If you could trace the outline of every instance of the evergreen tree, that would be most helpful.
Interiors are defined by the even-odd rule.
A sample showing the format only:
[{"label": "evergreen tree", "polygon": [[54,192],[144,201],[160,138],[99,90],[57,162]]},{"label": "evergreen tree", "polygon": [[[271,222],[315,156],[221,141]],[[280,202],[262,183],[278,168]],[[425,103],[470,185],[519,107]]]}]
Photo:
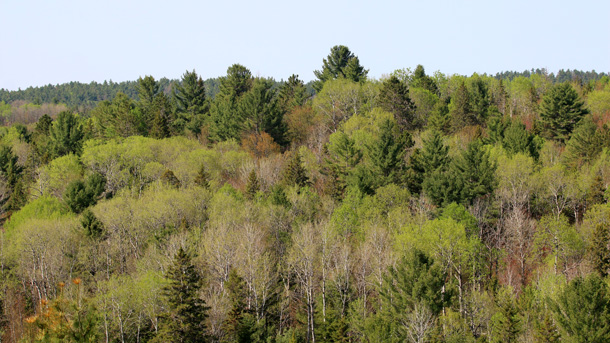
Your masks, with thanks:
[{"label": "evergreen tree", "polygon": [[307,91],[303,81],[297,77],[299,76],[294,74],[289,77],[287,81],[282,84],[279,89],[278,96],[278,105],[281,111],[285,114],[291,112],[295,108],[304,104],[307,97]]},{"label": "evergreen tree", "polygon": [[248,180],[245,191],[245,194],[248,199],[253,199],[256,195],[256,194],[260,189],[260,187],[258,179],[256,173],[254,169],[252,169],[249,175]]},{"label": "evergreen tree", "polygon": [[503,148],[508,152],[509,156],[519,153],[523,153],[528,154],[537,160],[539,156],[539,150],[541,146],[538,141],[540,138],[526,131],[525,125],[514,119],[505,130],[503,134],[502,143]]},{"label": "evergreen tree", "polygon": [[348,178],[352,171],[360,162],[363,156],[362,151],[356,146],[356,142],[343,132],[339,131],[331,136],[330,141],[326,147],[329,156],[324,161],[323,172],[329,179],[328,189],[330,194],[337,200],[341,199],[348,184]]},{"label": "evergreen tree", "polygon": [[180,188],[181,184],[180,180],[179,180],[171,170],[167,169],[163,174],[160,179],[162,183],[169,185],[174,188]]},{"label": "evergreen tree", "polygon": [[489,108],[489,95],[488,88],[486,84],[479,76],[475,74],[471,79],[470,101],[472,113],[473,113],[474,124],[481,125],[487,120]]},{"label": "evergreen tree", "polygon": [[292,155],[289,160],[283,171],[283,180],[286,185],[295,185],[299,187],[305,187],[310,185],[311,183],[308,176],[307,177],[307,172],[302,162],[300,154],[298,151],[292,153]]},{"label": "evergreen tree", "polygon": [[466,126],[475,124],[476,120],[473,114],[470,101],[470,96],[467,88],[464,82],[462,82],[456,92],[452,96],[450,106],[450,111],[451,125],[453,132],[459,131]]},{"label": "evergreen tree", "polygon": [[424,67],[418,64],[413,74],[413,78],[411,86],[416,87],[422,88],[434,94],[438,94],[439,92],[436,83],[430,76],[426,75]]},{"label": "evergreen tree", "polygon": [[200,297],[199,292],[201,285],[201,278],[191,262],[191,258],[181,247],[174,259],[173,264],[168,268],[167,275],[169,284],[163,288],[163,291],[168,303],[168,309],[162,318],[160,324],[159,333],[155,339],[159,342],[183,343],[202,342],[207,342],[205,318],[206,320],[208,308]]},{"label": "evergreen tree", "polygon": [[57,118],[54,123],[51,132],[51,140],[52,150],[55,157],[66,155],[70,153],[79,154],[81,149],[83,134],[82,127],[77,116],[71,112],[64,111],[58,114]]},{"label": "evergreen tree", "polygon": [[[206,90],[204,82],[200,76],[193,70],[192,72],[186,71],[183,75],[180,84],[176,84],[173,93],[177,108],[178,116],[179,121],[183,123],[186,127],[194,133],[199,134],[208,112],[208,103],[206,97]],[[181,125],[177,122],[176,124]]]},{"label": "evergreen tree", "polygon": [[608,287],[604,280],[596,274],[591,274],[584,278],[578,277],[572,280],[557,297],[556,301],[550,300],[549,302],[551,310],[554,312],[556,321],[559,325],[562,332],[562,338],[576,342],[590,342],[601,343],[610,341],[610,301]]},{"label": "evergreen tree", "polygon": [[154,99],[159,92],[159,85],[157,81],[152,76],[148,75],[143,78],[142,77],[138,78],[137,83],[137,90],[139,99],[139,103],[142,108],[146,109],[152,106]]},{"label": "evergreen tree", "polygon": [[540,343],[555,343],[560,342],[561,337],[557,328],[551,316],[548,312],[548,310],[544,310],[542,316],[541,320],[537,320],[535,323],[534,332],[534,336],[535,342]]},{"label": "evergreen tree", "polygon": [[379,186],[383,186],[392,183],[400,183],[401,172],[404,168],[404,159],[405,149],[413,145],[410,135],[399,134],[396,125],[392,120],[386,120],[380,124],[380,132],[379,137],[374,144],[367,146],[368,154],[372,165],[372,169]]},{"label": "evergreen tree", "polygon": [[318,80],[314,82],[312,86],[316,92],[320,92],[322,90],[324,82],[331,79],[344,78],[357,82],[365,80],[368,73],[360,64],[358,57],[351,52],[348,47],[341,45],[331,47],[331,51],[327,58],[323,59],[323,65],[320,71],[316,70],[314,73]]},{"label": "evergreen tree", "polygon": [[80,213],[88,207],[93,205],[97,202],[97,198],[104,192],[106,181],[102,175],[97,173],[92,175],[84,182],[80,180],[71,181],[66,188],[64,195],[64,200],[73,213]]},{"label": "evergreen tree", "polygon": [[543,98],[540,109],[540,116],[543,132],[547,137],[562,142],[567,142],[569,139],[573,130],[584,116],[589,112],[584,106],[584,102],[580,99],[578,94],[569,83],[562,83],[554,86],[547,92]]},{"label": "evergreen tree", "polygon": [[571,137],[567,143],[565,152],[562,156],[565,164],[575,170],[579,168],[584,164],[588,164],[594,161],[602,150],[603,146],[602,138],[598,130],[596,125],[590,117],[585,117],[579,124],[574,131]]},{"label": "evergreen tree", "polygon": [[392,76],[383,82],[379,94],[379,104],[381,108],[390,113],[392,113],[397,123],[401,130],[408,130],[414,128],[414,114],[415,106],[409,96],[409,88],[395,76]]},{"label": "evergreen tree", "polygon": [[241,116],[246,122],[243,128],[252,130],[260,135],[262,132],[266,132],[273,138],[275,142],[281,145],[287,144],[285,139],[287,128],[283,120],[283,114],[278,106],[272,81],[260,78],[255,80],[251,90],[246,93],[240,103]]},{"label": "evergreen tree", "polygon": [[492,325],[491,330],[491,342],[503,343],[516,342],[519,334],[521,331],[521,318],[514,300],[512,294],[509,294],[510,290],[505,289],[499,293],[497,301],[498,310],[491,318]]},{"label": "evergreen tree", "polygon": [[103,224],[94,214],[90,209],[84,209],[81,220],[81,225],[84,231],[86,236],[93,238],[99,238],[103,236],[104,228]]},{"label": "evergreen tree", "polygon": [[609,247],[610,241],[610,228],[606,225],[600,224],[597,225],[593,234],[590,249],[590,256],[593,267],[602,277],[606,277],[610,271],[610,251]]},{"label": "evergreen tree", "polygon": [[206,170],[205,165],[202,164],[194,180],[194,183],[198,186],[207,189],[209,189],[209,184],[210,176],[208,172]]},{"label": "evergreen tree", "polygon": [[479,139],[471,142],[461,156],[453,161],[450,172],[455,176],[455,180],[449,184],[454,188],[449,192],[455,196],[460,196],[450,200],[452,201],[470,203],[477,198],[492,193],[496,186],[495,173],[497,167],[483,148]]},{"label": "evergreen tree", "polygon": [[220,78],[220,89],[214,100],[210,113],[210,139],[214,141],[222,141],[230,139],[238,139],[244,128],[244,119],[242,113],[239,109],[242,98],[252,87],[252,77],[250,71],[242,65],[235,64],[227,69],[227,76]]}]

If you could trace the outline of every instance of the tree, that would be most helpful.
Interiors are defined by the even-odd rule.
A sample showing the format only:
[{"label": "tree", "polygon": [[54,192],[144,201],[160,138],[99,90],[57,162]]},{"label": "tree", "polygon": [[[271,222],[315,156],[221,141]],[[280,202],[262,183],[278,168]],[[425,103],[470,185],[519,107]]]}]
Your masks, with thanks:
[{"label": "tree", "polygon": [[181,83],[176,85],[173,91],[173,95],[176,102],[179,119],[183,124],[195,134],[199,134],[208,110],[208,105],[206,97],[206,91],[203,79],[193,70],[192,72],[187,71],[182,75]]},{"label": "tree", "polygon": [[601,343],[610,341],[610,301],[608,287],[604,280],[599,276],[595,274],[591,274],[584,278],[578,277],[572,280],[558,296],[556,300],[550,300],[549,302],[551,309],[555,314],[555,318],[563,334],[562,336],[572,342],[597,342]]},{"label": "tree", "polygon": [[564,143],[568,141],[573,130],[584,116],[589,112],[584,106],[584,102],[580,99],[578,94],[569,83],[562,83],[554,86],[547,92],[543,98],[540,109],[540,116],[543,132],[547,137]]},{"label": "tree", "polygon": [[590,256],[593,267],[602,277],[606,277],[610,270],[610,249],[608,248],[610,241],[610,230],[607,225],[600,224],[595,227],[595,230],[592,236],[592,240],[590,248]]},{"label": "tree", "polygon": [[66,155],[70,153],[79,154],[81,149],[83,134],[82,127],[77,116],[71,112],[65,111],[59,114],[53,125],[51,132],[51,141],[53,153],[55,157]]},{"label": "tree", "polygon": [[259,78],[254,81],[252,88],[244,96],[239,105],[241,116],[245,122],[244,129],[248,129],[253,131],[259,135],[263,132],[268,133],[277,144],[286,145],[286,135],[287,127],[283,120],[283,114],[278,106],[275,90],[272,88],[273,84],[270,80]]},{"label": "tree", "polygon": [[104,177],[100,174],[97,173],[90,176],[85,182],[78,180],[73,181],[68,185],[64,194],[64,200],[70,209],[75,213],[80,213],[88,207],[93,205],[97,202],[97,198],[104,192],[106,181]]},{"label": "tree", "polygon": [[596,125],[590,117],[586,117],[580,121],[580,122],[573,132],[571,138],[567,141],[565,153],[563,154],[564,162],[565,164],[575,170],[579,168],[584,164],[588,164],[594,161],[602,150],[603,146],[603,138]]},{"label": "tree", "polygon": [[413,145],[410,135],[408,136],[399,133],[395,123],[389,119],[382,122],[380,126],[380,132],[379,137],[375,143],[367,147],[372,166],[372,170],[379,186],[383,186],[392,183],[398,183],[400,180],[400,172],[404,166],[404,156],[406,148]]},{"label": "tree", "polygon": [[196,177],[195,176],[194,183],[198,186],[209,190],[209,186],[210,176],[206,169],[205,165],[202,164],[200,167]]},{"label": "tree", "polygon": [[319,79],[312,84],[317,93],[321,91],[324,83],[325,82],[332,79],[345,78],[357,82],[364,81],[368,73],[368,70],[366,70],[360,65],[358,57],[351,52],[348,47],[341,45],[337,45],[332,48],[330,53],[327,58],[323,59],[323,63],[322,70],[318,70],[314,71],[314,75]]},{"label": "tree", "polygon": [[169,283],[163,288],[164,294],[168,303],[168,310],[163,317],[161,322],[158,336],[155,338],[160,342],[178,342],[182,343],[193,342],[207,342],[205,320],[207,317],[208,308],[200,297],[199,292],[201,285],[201,278],[191,262],[191,257],[181,248],[180,248],[167,272],[167,276]]},{"label": "tree", "polygon": [[297,77],[299,76],[294,74],[289,77],[287,81],[282,84],[279,89],[278,96],[278,105],[284,114],[288,113],[295,109],[295,108],[304,104],[307,97],[307,91],[303,82]]},{"label": "tree", "polygon": [[245,194],[247,198],[252,199],[254,198],[256,194],[260,189],[260,187],[258,179],[256,173],[254,169],[252,169],[248,177],[248,181],[246,187]]},{"label": "tree", "polygon": [[413,79],[411,85],[412,87],[416,87],[425,89],[433,94],[438,94],[438,88],[435,81],[430,76],[426,75],[424,67],[418,64],[413,74]]},{"label": "tree", "polygon": [[497,166],[490,158],[489,154],[484,149],[480,141],[476,140],[469,144],[466,150],[462,152],[461,156],[453,161],[451,167],[451,171],[455,176],[458,182],[451,185],[456,189],[455,195],[459,194],[459,198],[453,200],[459,202],[470,203],[477,198],[492,193],[496,186],[495,174]]},{"label": "tree", "polygon": [[475,124],[476,120],[473,113],[470,99],[470,95],[464,82],[462,82],[456,92],[452,95],[451,102],[449,107],[450,111],[451,125],[453,132],[458,131],[466,126]]},{"label": "tree", "polygon": [[299,187],[305,187],[310,185],[311,183],[308,176],[307,177],[307,172],[303,165],[300,154],[297,150],[296,152],[293,152],[287,164],[284,169],[283,174],[283,179],[285,184],[290,185],[295,185]]},{"label": "tree", "polygon": [[252,77],[250,71],[245,67],[239,64],[235,64],[227,69],[227,76],[220,78],[220,89],[213,102],[210,112],[210,139],[214,141],[222,141],[230,139],[238,139],[244,128],[244,119],[242,113],[239,109],[242,98],[252,88]]},{"label": "tree", "polygon": [[414,128],[414,113],[415,107],[409,96],[409,88],[395,76],[392,76],[383,82],[379,94],[379,103],[381,108],[388,112],[393,114],[396,121],[401,130],[406,130]]},{"label": "tree", "polygon": [[103,224],[95,215],[90,209],[85,209],[82,216],[81,221],[81,225],[86,235],[87,236],[93,238],[98,238],[102,236],[104,232],[104,228]]}]

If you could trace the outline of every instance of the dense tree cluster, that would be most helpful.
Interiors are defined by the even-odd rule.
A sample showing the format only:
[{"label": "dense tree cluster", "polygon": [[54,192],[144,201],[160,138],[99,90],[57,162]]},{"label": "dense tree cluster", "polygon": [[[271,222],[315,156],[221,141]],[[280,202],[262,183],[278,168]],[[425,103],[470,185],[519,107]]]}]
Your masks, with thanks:
[{"label": "dense tree cluster", "polygon": [[[601,74],[566,81],[543,73],[462,76],[426,73],[423,66],[395,71],[381,80],[370,79],[357,56],[345,46],[334,46],[316,73],[315,95],[296,74],[281,82],[254,76],[246,66],[234,64],[212,85],[193,69],[175,81],[144,76],[119,91],[91,101],[89,110],[41,103],[35,113],[20,122],[16,116],[0,129],[0,341],[5,342],[512,342],[610,342],[610,128],[610,78]],[[15,109],[0,102],[0,111]]]}]

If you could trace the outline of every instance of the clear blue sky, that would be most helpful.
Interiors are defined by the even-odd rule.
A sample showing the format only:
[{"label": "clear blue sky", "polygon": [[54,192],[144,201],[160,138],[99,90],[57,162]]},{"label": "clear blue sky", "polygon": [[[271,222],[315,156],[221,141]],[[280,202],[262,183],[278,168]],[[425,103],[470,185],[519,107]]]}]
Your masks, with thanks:
[{"label": "clear blue sky", "polygon": [[289,1],[239,1],[221,0],[213,1],[45,0],[0,0],[0,88],[13,89],[75,81],[85,82],[109,80],[117,81],[134,80],[141,76],[178,78],[187,70],[195,69],[204,78],[225,76],[227,67],[234,63],[244,64],[256,75],[285,79],[294,73],[307,82],[314,78],[313,71],[319,68],[333,45],[345,44],[356,54],[371,76],[377,78],[396,69],[424,65],[428,73],[438,70],[447,74],[495,73],[505,70],[521,71],[533,68],[546,68],[553,73],[562,68],[610,72],[610,0],[550,1],[522,0],[370,1]]}]

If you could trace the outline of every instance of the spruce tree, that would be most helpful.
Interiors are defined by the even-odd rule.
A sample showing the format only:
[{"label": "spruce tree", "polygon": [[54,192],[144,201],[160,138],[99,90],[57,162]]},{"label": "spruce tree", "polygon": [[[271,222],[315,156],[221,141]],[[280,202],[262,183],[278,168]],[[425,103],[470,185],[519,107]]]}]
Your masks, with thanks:
[{"label": "spruce tree", "polygon": [[454,201],[460,203],[470,203],[476,198],[491,194],[495,188],[496,184],[495,173],[497,165],[492,161],[479,140],[475,140],[469,144],[467,148],[461,155],[461,156],[453,161],[450,172],[456,178],[448,184],[450,185],[449,193],[453,199],[447,199],[451,202]]},{"label": "spruce tree", "polygon": [[401,130],[408,130],[414,128],[414,114],[415,106],[411,100],[408,87],[395,76],[392,76],[383,82],[379,94],[379,104],[381,108],[390,113],[392,113],[398,125]]},{"label": "spruce tree", "polygon": [[412,87],[417,87],[422,88],[429,91],[434,94],[438,94],[439,92],[436,83],[430,76],[426,75],[424,67],[418,64],[413,74]]},{"label": "spruce tree", "polygon": [[173,94],[179,116],[185,123],[186,127],[197,135],[200,131],[208,111],[208,105],[205,86],[203,79],[193,70],[192,72],[187,71],[182,75],[181,83],[176,85],[173,91]]},{"label": "spruce tree", "polygon": [[589,253],[593,267],[602,277],[606,277],[610,271],[610,251],[609,247],[610,241],[610,228],[606,225],[601,224],[597,225],[593,234]]},{"label": "spruce tree", "polygon": [[584,116],[589,112],[584,106],[584,102],[580,99],[579,95],[569,83],[562,83],[554,86],[547,92],[543,98],[540,108],[540,116],[543,132],[547,138],[551,138],[560,142],[567,142],[569,139],[573,130]]},{"label": "spruce tree", "polygon": [[260,186],[256,173],[254,169],[252,169],[250,173],[249,173],[247,185],[246,184],[245,194],[248,199],[253,199],[256,195],[256,193],[260,190]]},{"label": "spruce tree", "polygon": [[316,92],[320,92],[322,89],[325,82],[332,79],[345,78],[357,82],[365,80],[368,73],[360,64],[359,59],[350,51],[348,47],[341,45],[331,47],[331,51],[327,58],[323,59],[323,63],[322,70],[317,70],[313,72],[318,79],[312,85]]},{"label": "spruce tree", "polygon": [[307,93],[306,88],[302,80],[299,79],[297,75],[294,74],[289,77],[287,81],[282,84],[279,89],[278,96],[278,104],[281,111],[285,114],[291,112],[295,108],[304,104],[307,97]]},{"label": "spruce tree", "polygon": [[470,101],[470,95],[466,86],[464,82],[462,82],[456,92],[451,97],[450,109],[451,127],[453,132],[459,131],[466,126],[475,124],[476,120],[475,119],[472,111],[472,107]]},{"label": "spruce tree", "polygon": [[379,137],[375,143],[367,146],[368,153],[371,163],[372,170],[376,178],[378,186],[383,186],[392,183],[400,183],[401,172],[404,168],[404,156],[406,148],[413,145],[410,135],[404,135],[397,132],[397,128],[393,121],[386,120],[380,124],[380,132]]},{"label": "spruce tree", "polygon": [[55,121],[51,130],[51,143],[54,157],[59,157],[70,153],[79,154],[81,149],[83,136],[82,125],[80,124],[77,116],[71,112],[64,111],[58,114],[57,118]]},{"label": "spruce tree", "polygon": [[160,178],[161,182],[174,188],[180,188],[181,184],[180,180],[179,180],[171,170],[167,169]]},{"label": "spruce tree", "polygon": [[81,221],[81,225],[83,229],[86,236],[93,238],[99,238],[103,236],[104,228],[103,224],[95,215],[90,209],[83,210]]},{"label": "spruce tree", "polygon": [[307,171],[303,165],[299,151],[292,152],[292,154],[287,164],[284,169],[283,174],[283,180],[286,185],[295,185],[299,187],[305,187],[310,185],[311,183],[307,175]]},{"label": "spruce tree", "polygon": [[194,183],[198,186],[207,189],[209,189],[209,184],[210,176],[208,172],[206,170],[205,165],[202,164],[200,167],[196,177],[195,176]]},{"label": "spruce tree", "polygon": [[168,285],[163,288],[163,292],[168,304],[168,309],[161,319],[159,331],[155,340],[159,342],[184,343],[207,342],[206,329],[205,321],[207,317],[208,308],[200,297],[199,292],[201,285],[201,278],[191,262],[191,257],[181,248],[180,248],[167,272]]},{"label": "spruce tree", "polygon": [[603,146],[602,138],[598,130],[596,125],[590,117],[585,117],[579,124],[574,131],[571,137],[567,143],[565,152],[562,156],[565,164],[575,170],[579,168],[584,164],[588,164],[594,161],[602,150]]}]

